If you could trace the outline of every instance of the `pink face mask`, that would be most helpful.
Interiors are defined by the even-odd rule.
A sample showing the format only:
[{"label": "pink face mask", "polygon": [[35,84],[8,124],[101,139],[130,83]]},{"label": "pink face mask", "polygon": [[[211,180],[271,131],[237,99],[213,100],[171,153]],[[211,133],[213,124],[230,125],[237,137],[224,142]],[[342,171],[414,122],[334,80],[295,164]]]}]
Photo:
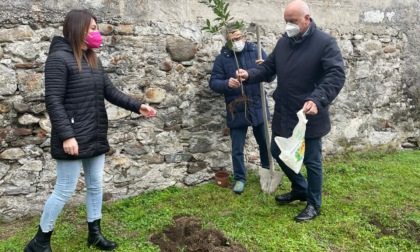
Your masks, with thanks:
[{"label": "pink face mask", "polygon": [[88,48],[99,48],[102,42],[102,37],[99,31],[94,31],[92,32],[87,34],[85,41],[86,44]]}]

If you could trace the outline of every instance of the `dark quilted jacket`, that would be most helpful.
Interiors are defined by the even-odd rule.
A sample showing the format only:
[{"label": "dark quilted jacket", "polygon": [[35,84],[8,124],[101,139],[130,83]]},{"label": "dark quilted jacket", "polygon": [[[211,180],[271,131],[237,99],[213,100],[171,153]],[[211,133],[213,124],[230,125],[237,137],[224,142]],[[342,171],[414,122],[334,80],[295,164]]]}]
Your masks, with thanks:
[{"label": "dark quilted jacket", "polygon": [[[235,78],[235,74],[237,69],[233,52],[225,46],[221,49],[221,53],[216,57],[213,68],[209,84],[210,87],[213,91],[224,95],[225,99],[227,113],[226,116],[227,126],[230,128],[234,128],[250,126],[255,126],[263,123],[263,114],[261,100],[260,82],[248,83],[253,85],[249,85],[243,86],[248,101],[246,109],[247,113],[245,115],[245,104],[242,102],[236,105],[233,111],[233,117],[228,108],[228,104],[241,97],[242,93],[241,88],[231,89],[228,86],[228,82],[229,78]],[[247,42],[242,52],[236,53],[240,68],[245,69],[256,67],[257,53],[257,49],[256,45],[250,42]],[[262,58],[266,60],[267,56],[266,53],[262,49]],[[267,82],[273,81],[276,75],[273,75]],[[270,116],[267,105],[268,121]]]},{"label": "dark quilted jacket", "polygon": [[[118,106],[134,112],[139,113],[141,102],[132,98],[116,89],[104,71],[100,61],[98,69],[90,68],[85,60],[82,61],[82,71],[79,72],[76,61],[71,48],[66,39],[62,37],[54,37],[51,44],[45,68],[45,84],[46,106],[52,124],[51,143],[51,153],[53,158],[58,159],[79,159],[92,157],[106,153],[109,149],[107,137],[108,121],[105,106],[105,99]],[[75,137],[78,143],[79,151],[79,155],[75,156],[67,155],[63,149],[63,140]]]}]

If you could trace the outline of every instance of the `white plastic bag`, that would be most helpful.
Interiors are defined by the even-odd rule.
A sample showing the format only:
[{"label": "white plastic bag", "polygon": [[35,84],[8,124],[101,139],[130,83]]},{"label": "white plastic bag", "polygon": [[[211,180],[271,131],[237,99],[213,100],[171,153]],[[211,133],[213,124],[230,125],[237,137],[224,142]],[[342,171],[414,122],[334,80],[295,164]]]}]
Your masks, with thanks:
[{"label": "white plastic bag", "polygon": [[298,111],[297,114],[299,120],[293,131],[292,137],[286,138],[276,136],[275,141],[277,145],[280,149],[281,153],[279,157],[283,162],[297,174],[299,173],[303,162],[305,150],[305,133],[307,120],[302,108],[302,110]]}]

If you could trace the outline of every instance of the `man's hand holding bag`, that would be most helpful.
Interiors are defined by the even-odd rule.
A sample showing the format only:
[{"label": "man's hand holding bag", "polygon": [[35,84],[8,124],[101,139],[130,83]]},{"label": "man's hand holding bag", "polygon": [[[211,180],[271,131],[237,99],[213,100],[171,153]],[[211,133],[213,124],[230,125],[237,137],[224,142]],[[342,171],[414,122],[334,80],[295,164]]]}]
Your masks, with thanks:
[{"label": "man's hand holding bag", "polygon": [[297,174],[299,173],[303,162],[305,150],[305,133],[307,120],[302,108],[302,110],[298,111],[297,114],[299,120],[293,131],[292,137],[286,138],[276,136],[275,141],[280,149],[281,153],[279,157],[285,164]]}]

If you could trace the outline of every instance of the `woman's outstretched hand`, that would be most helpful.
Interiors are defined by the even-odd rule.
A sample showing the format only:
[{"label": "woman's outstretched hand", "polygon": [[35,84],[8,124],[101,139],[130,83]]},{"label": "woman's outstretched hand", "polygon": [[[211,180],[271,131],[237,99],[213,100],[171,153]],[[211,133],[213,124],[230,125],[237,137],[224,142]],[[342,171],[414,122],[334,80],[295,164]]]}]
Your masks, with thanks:
[{"label": "woman's outstretched hand", "polygon": [[147,118],[150,118],[156,116],[156,112],[154,108],[153,108],[147,104],[142,104],[139,111],[140,113],[141,114]]}]

